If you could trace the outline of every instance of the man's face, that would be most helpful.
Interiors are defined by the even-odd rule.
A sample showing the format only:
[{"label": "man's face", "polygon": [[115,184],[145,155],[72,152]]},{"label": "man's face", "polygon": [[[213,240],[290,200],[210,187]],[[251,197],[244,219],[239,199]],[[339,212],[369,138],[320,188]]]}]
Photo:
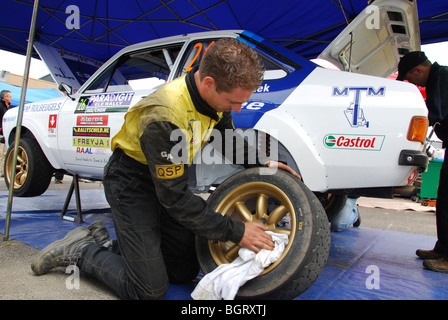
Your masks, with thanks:
[{"label": "man's face", "polygon": [[4,95],[3,100],[9,104],[10,104],[12,100],[12,96],[11,93],[8,92]]},{"label": "man's face", "polygon": [[231,92],[220,92],[216,91],[216,87],[214,85],[209,92],[207,99],[208,104],[218,112],[229,112],[231,111],[240,112],[243,104],[249,100],[253,92],[254,91],[240,88],[233,89]]}]

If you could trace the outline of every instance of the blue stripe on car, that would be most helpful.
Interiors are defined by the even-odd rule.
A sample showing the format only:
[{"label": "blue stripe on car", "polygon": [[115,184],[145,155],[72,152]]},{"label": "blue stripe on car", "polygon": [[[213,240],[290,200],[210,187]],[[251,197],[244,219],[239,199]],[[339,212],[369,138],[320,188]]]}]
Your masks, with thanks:
[{"label": "blue stripe on car", "polygon": [[[317,66],[308,60],[296,54],[261,37],[250,32],[244,31],[238,39],[250,45],[250,46],[266,55],[270,56],[269,51],[279,53],[281,57],[271,57],[277,60],[281,60],[283,63],[288,65],[289,74],[282,79],[263,81],[261,86],[262,90],[268,88],[268,92],[254,92],[250,100],[242,109],[240,113],[232,112],[233,119],[235,127],[242,128],[253,128],[265,113],[280,106],[286,99],[303,81]],[[257,103],[255,108],[246,108],[255,102]],[[251,40],[245,39],[250,38]]]}]

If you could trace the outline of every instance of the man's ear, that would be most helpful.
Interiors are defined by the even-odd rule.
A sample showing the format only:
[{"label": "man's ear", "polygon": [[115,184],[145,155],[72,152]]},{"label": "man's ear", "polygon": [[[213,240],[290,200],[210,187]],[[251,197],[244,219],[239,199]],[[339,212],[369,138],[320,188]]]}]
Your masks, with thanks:
[{"label": "man's ear", "polygon": [[215,79],[213,77],[207,76],[203,79],[204,86],[209,90],[213,88],[216,84],[215,83]]},{"label": "man's ear", "polygon": [[413,68],[414,69],[410,71],[412,71],[416,74],[420,74],[424,72],[425,68],[424,66],[420,65],[417,66]]}]

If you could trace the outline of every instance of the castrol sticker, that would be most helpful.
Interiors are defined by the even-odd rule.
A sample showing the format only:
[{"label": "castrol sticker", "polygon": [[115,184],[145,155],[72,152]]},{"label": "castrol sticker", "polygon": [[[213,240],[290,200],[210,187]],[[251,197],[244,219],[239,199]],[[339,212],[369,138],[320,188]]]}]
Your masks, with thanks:
[{"label": "castrol sticker", "polygon": [[323,140],[324,146],[331,149],[359,150],[368,151],[380,151],[383,145],[385,139],[385,135],[365,135],[343,134],[327,134]]}]

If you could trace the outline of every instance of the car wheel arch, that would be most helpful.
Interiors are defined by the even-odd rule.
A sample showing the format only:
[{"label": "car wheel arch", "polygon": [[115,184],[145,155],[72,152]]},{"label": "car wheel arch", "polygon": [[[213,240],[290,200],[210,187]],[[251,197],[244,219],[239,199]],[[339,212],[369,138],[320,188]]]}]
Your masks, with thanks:
[{"label": "car wheel arch", "polygon": [[[50,164],[51,164],[53,168],[57,169],[61,168],[59,162],[57,161],[48,145],[40,135],[34,133],[32,129],[25,125],[21,125],[21,138],[27,138],[36,140]],[[14,142],[15,142],[17,130],[17,127],[14,127],[11,131],[8,137],[8,147]]]},{"label": "car wheel arch", "polygon": [[313,191],[325,192],[328,188],[327,168],[318,147],[308,132],[298,119],[289,112],[281,107],[263,114],[265,115],[259,120],[255,126],[256,130],[267,132],[276,138],[279,144],[283,146],[293,160],[307,186]]}]

